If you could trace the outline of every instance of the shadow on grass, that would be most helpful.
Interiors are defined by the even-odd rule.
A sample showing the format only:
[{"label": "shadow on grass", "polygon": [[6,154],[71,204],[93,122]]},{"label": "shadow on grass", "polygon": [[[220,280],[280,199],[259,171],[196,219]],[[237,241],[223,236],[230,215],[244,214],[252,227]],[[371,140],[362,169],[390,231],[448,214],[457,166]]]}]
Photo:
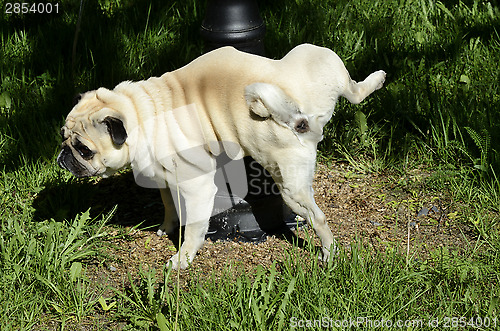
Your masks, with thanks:
[{"label": "shadow on grass", "polygon": [[78,214],[89,209],[93,218],[110,211],[114,206],[118,207],[112,219],[112,223],[124,226],[132,226],[142,223],[147,226],[159,225],[163,220],[163,204],[158,190],[148,189],[139,186],[135,183],[132,172],[97,180],[91,179],[74,179],[66,183],[62,183],[56,180],[45,184],[45,188],[37,196],[33,204],[35,211],[34,219],[39,220],[53,218],[57,221],[73,219]]},{"label": "shadow on grass", "polygon": [[[0,162],[9,171],[22,167],[26,161],[37,161],[40,157],[49,158],[53,156],[54,148],[60,143],[57,139],[62,119],[71,111],[71,102],[75,94],[102,87],[112,88],[123,80],[137,80],[159,75],[182,66],[202,53],[202,45],[198,30],[202,18],[193,0],[181,3],[172,1],[126,2],[114,12],[110,9],[104,10],[98,1],[92,0],[85,4],[77,41],[75,35],[80,2],[61,1],[59,14],[45,15],[11,15],[0,19],[0,27],[5,43],[0,60],[0,94],[5,92],[13,104],[0,114],[0,147],[1,151]],[[1,141],[3,133],[9,138],[5,142]]]},{"label": "shadow on grass", "polygon": [[[158,189],[149,189],[137,185],[132,172],[128,171],[122,174],[99,180],[89,179],[74,179],[66,183],[56,180],[45,184],[45,188],[37,194],[33,204],[35,210],[34,219],[40,221],[52,218],[57,221],[69,220],[73,219],[83,211],[90,209],[90,216],[94,218],[107,213],[118,205],[110,223],[124,227],[132,227],[137,226],[148,231],[156,232],[164,217],[164,207]],[[249,203],[246,208],[237,205],[229,210],[212,217],[210,222],[211,226],[207,238],[214,240],[229,240],[257,242],[263,241],[267,236],[272,235],[302,248],[309,248],[311,244],[295,235],[291,228],[302,223],[284,222],[282,213],[275,210],[282,208],[282,200],[271,197],[267,199],[260,196],[244,197]],[[240,232],[228,229],[227,218],[252,217],[252,212],[260,229],[253,232]],[[174,233],[167,235],[174,245],[178,248],[179,228]],[[320,247],[316,247],[317,253],[321,251]]]}]

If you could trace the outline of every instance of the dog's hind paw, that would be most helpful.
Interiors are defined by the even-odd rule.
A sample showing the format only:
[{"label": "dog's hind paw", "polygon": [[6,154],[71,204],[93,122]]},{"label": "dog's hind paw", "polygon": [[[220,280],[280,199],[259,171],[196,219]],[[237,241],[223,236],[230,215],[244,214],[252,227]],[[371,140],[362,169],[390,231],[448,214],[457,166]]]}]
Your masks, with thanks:
[{"label": "dog's hind paw", "polygon": [[376,84],[375,90],[377,90],[383,87],[384,81],[385,83],[386,73],[382,70],[380,70],[373,73],[372,74],[374,78],[374,81],[378,82],[378,84]]},{"label": "dog's hind paw", "polygon": [[339,253],[337,247],[335,243],[333,243],[329,248],[323,247],[322,248],[322,253],[320,257],[319,257],[322,262],[327,263],[330,261],[328,260],[335,258]]}]

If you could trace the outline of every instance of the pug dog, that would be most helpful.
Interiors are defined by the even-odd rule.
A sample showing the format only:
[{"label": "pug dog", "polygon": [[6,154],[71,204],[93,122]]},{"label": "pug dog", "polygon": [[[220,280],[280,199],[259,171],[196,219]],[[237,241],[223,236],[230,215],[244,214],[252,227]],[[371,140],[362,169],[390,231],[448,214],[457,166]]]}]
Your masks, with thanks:
[{"label": "pug dog", "polygon": [[340,95],[356,105],[384,84],[386,73],[379,69],[360,82],[352,80],[341,59],[332,50],[304,43],[296,47],[279,61],[241,52],[231,47],[220,48],[201,56],[182,68],[144,81],[121,83],[111,90],[102,88],[85,93],[70,112],[62,129],[62,150],[57,159],[58,164],[78,177],[95,176],[108,176],[120,169],[131,165],[134,172],[158,185],[165,207],[165,221],[157,232],[161,234],[172,232],[181,213],[175,208],[170,189],[174,188],[184,200],[185,215],[181,223],[185,226],[184,240],[179,250],[170,260],[173,268],[187,268],[204,242],[217,188],[213,181],[216,170],[215,158],[223,152],[235,160],[249,155],[269,171],[277,185],[285,203],[298,215],[306,219],[321,240],[323,260],[327,260],[335,250],[334,238],[324,214],[315,202],[312,186],[318,142],[322,139],[323,128],[333,114]]}]

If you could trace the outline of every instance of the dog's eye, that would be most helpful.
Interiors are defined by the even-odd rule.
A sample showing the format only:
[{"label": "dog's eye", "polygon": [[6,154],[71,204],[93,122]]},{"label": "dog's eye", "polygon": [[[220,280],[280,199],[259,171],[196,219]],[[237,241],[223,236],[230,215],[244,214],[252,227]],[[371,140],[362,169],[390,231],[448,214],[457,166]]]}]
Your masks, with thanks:
[{"label": "dog's eye", "polygon": [[81,143],[79,141],[73,146],[83,159],[88,160],[89,160],[93,157],[95,153],[86,146]]}]

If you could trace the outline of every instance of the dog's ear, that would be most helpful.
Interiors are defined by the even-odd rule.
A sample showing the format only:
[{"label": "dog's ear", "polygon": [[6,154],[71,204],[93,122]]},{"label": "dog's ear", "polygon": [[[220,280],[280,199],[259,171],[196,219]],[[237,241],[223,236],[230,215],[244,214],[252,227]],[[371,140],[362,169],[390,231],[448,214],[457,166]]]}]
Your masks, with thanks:
[{"label": "dog's ear", "polygon": [[114,144],[120,146],[124,144],[127,138],[127,133],[123,123],[120,119],[110,116],[106,116],[102,122],[106,125],[109,133]]},{"label": "dog's ear", "polygon": [[106,108],[109,107],[110,109],[101,110],[101,112],[104,111],[105,113],[99,116],[108,115],[101,120],[98,119],[97,122],[101,123],[106,125],[108,133],[109,133],[114,144],[120,146],[124,144],[128,136],[123,122],[119,117],[115,115],[115,111],[112,111],[112,108],[120,106],[120,95],[111,90],[101,87],[95,91],[96,98],[103,103]]}]

